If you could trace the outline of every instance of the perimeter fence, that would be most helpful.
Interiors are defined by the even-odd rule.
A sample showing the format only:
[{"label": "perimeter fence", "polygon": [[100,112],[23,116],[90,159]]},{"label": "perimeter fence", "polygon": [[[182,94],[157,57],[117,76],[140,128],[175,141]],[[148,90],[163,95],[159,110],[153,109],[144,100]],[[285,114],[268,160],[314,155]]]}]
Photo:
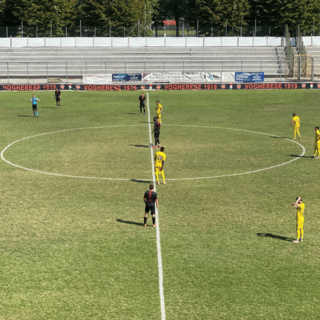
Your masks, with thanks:
[{"label": "perimeter fence", "polygon": [[136,24],[123,26],[115,25],[111,22],[103,27],[99,26],[85,26],[80,23],[79,26],[66,26],[62,27],[52,22],[47,25],[33,25],[31,26],[25,25],[22,20],[20,26],[4,26],[0,27],[0,38],[7,37],[75,37],[126,37],[130,36],[135,37],[162,37],[166,35],[168,37],[199,37],[203,36],[210,37],[219,37],[223,36],[227,37],[238,36],[242,37],[263,36],[283,36],[278,34],[277,30],[268,26],[230,26],[226,23],[223,25],[211,25],[198,22],[196,26],[193,26],[188,23],[181,22],[178,27],[175,25],[161,25],[143,26],[139,20]]}]

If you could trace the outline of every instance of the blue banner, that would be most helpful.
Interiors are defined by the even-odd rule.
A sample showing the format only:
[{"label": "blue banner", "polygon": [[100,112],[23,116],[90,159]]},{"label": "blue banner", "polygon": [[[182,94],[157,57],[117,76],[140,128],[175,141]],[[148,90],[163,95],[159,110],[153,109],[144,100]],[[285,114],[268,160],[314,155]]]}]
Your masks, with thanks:
[{"label": "blue banner", "polygon": [[138,74],[112,74],[112,81],[114,82],[131,81],[141,81],[141,75],[140,73]]},{"label": "blue banner", "polygon": [[235,72],[235,81],[248,82],[263,82],[264,80],[264,72]]}]

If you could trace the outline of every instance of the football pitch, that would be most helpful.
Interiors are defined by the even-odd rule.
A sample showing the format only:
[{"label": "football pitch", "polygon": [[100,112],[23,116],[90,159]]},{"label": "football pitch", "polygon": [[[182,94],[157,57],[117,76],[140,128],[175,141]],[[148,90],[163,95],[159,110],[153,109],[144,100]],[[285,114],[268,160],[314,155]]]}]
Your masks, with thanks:
[{"label": "football pitch", "polygon": [[[320,160],[313,159],[314,127],[320,124],[318,113],[320,92],[309,90],[271,91],[196,91],[176,92],[150,91],[149,98],[152,119],[157,99],[163,106],[160,140],[167,156],[164,168],[167,184],[157,186],[159,202],[159,221],[165,313],[166,319],[188,320],[239,319],[319,319],[320,257],[319,176]],[[159,267],[156,230],[149,215],[147,228],[143,228],[144,203],[142,197],[153,179],[148,116],[140,115],[138,104],[139,92],[62,92],[61,110],[57,110],[52,92],[36,92],[39,102],[39,118],[33,117],[30,99],[32,92],[2,92],[1,96],[0,143],[3,158],[0,162],[1,193],[0,266],[0,319],[161,319],[159,284]],[[306,204],[304,243],[295,244],[295,209],[290,205],[299,194]],[[290,125],[293,111],[301,118],[301,140],[293,141]]]}]

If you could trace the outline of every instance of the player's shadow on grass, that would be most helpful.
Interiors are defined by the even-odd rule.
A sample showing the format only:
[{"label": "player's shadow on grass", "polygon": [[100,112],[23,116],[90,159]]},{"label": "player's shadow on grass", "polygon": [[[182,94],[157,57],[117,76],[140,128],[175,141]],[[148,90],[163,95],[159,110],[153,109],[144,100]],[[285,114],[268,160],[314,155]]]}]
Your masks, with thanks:
[{"label": "player's shadow on grass", "polygon": [[313,158],[313,156],[308,156],[294,155],[290,155],[290,157],[301,158]]},{"label": "player's shadow on grass", "polygon": [[260,237],[267,237],[281,240],[291,242],[296,239],[292,238],[282,236],[276,235],[275,235],[271,233],[257,233],[257,236]]},{"label": "player's shadow on grass", "polygon": [[31,117],[33,116],[25,115],[17,115],[17,117]]},{"label": "player's shadow on grass", "polygon": [[132,221],[127,221],[120,219],[116,219],[117,222],[128,224],[134,225],[143,226],[143,223],[140,223]]},{"label": "player's shadow on grass", "polygon": [[149,146],[147,145],[129,145],[131,146],[145,148],[149,148]]},{"label": "player's shadow on grass", "polygon": [[283,137],[273,136],[269,136],[270,138],[281,139],[288,139],[292,140],[292,138],[288,137]]},{"label": "player's shadow on grass", "polygon": [[150,184],[151,182],[152,181],[140,180],[134,179],[130,179],[130,181],[139,183],[143,183]]}]

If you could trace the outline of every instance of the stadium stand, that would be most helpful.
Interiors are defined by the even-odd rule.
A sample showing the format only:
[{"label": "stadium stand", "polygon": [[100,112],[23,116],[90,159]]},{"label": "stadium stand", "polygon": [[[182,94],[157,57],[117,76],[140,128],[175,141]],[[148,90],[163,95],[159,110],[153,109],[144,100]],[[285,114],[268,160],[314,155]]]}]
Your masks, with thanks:
[{"label": "stadium stand", "polygon": [[285,47],[139,47],[135,48],[129,47],[107,47],[39,47],[25,48],[0,48],[0,75],[1,79],[28,78],[80,78],[85,74],[126,73],[161,72],[172,72],[176,71],[191,72],[233,72],[238,71],[255,72],[264,71],[267,78],[277,78],[284,76],[285,62]]},{"label": "stadium stand", "polygon": [[314,78],[320,78],[320,46],[308,46],[310,47],[306,47],[307,54],[312,56],[313,58],[314,66],[313,64],[314,69],[313,67]]}]

